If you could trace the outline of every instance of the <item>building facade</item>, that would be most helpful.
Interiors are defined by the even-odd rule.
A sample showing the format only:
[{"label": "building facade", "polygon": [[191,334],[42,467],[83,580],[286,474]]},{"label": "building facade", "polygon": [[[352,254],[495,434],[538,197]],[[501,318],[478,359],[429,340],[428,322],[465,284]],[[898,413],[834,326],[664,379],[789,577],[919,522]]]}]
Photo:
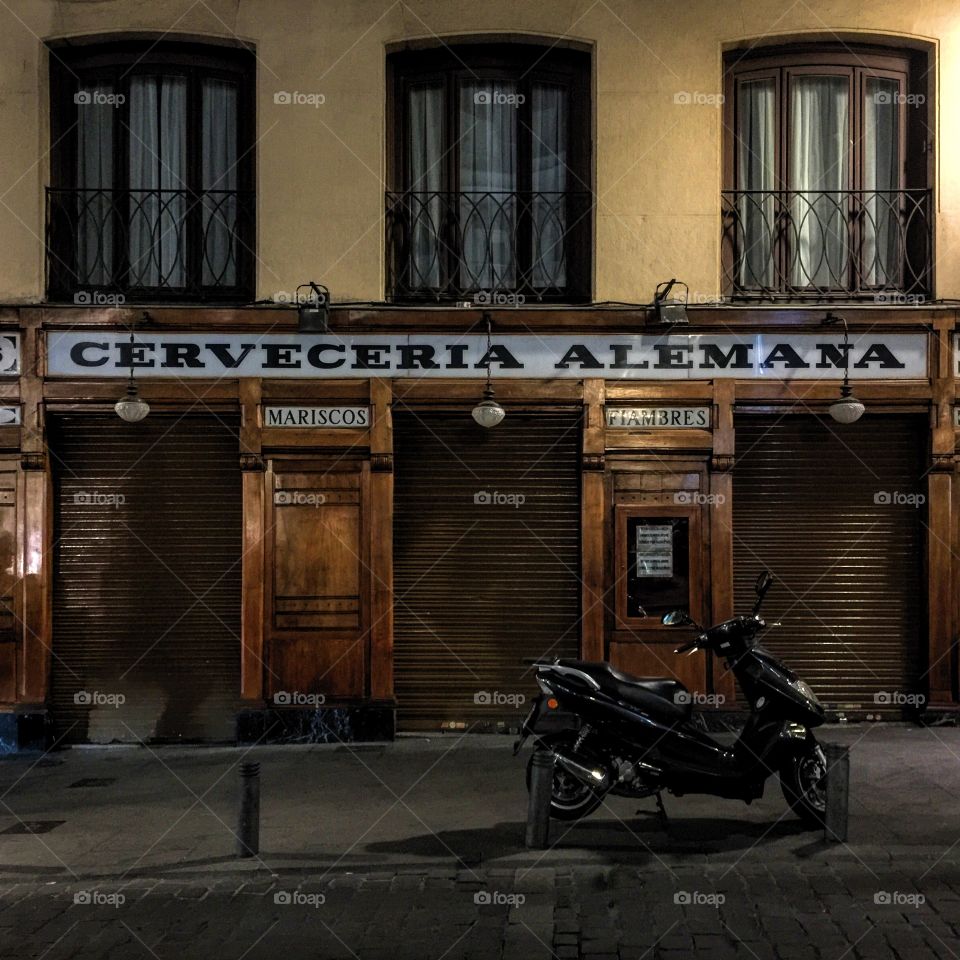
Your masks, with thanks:
[{"label": "building facade", "polygon": [[[647,5],[287,5],[31,3],[8,24],[0,77],[5,182],[0,209],[6,256],[0,267],[1,506],[0,733],[10,749],[52,742],[376,738],[398,730],[501,729],[515,725],[533,691],[529,660],[547,655],[609,661],[632,674],[677,676],[704,708],[738,709],[732,675],[704,654],[674,657],[679,634],[660,625],[662,613],[680,606],[705,623],[749,607],[757,573],[774,572],[766,643],[784,656],[838,714],[867,719],[957,709],[956,303],[960,301],[960,178],[952,170],[960,119],[945,107],[960,84],[960,20],[947,0],[917,11],[881,6],[752,4],[737,17],[705,0],[661,15]],[[835,420],[829,410],[850,391],[866,409],[853,423]],[[491,391],[506,417],[487,429],[471,413]],[[113,408],[127,394],[150,405],[146,418],[128,423]]]}]

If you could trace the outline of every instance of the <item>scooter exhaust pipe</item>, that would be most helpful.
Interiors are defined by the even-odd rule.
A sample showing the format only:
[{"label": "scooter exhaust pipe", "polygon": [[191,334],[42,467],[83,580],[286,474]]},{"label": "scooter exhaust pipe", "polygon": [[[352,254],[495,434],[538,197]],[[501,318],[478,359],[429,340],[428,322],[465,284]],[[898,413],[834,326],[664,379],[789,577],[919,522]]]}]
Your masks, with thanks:
[{"label": "scooter exhaust pipe", "polygon": [[561,752],[555,752],[556,763],[564,770],[578,779],[596,789],[605,790],[611,786],[611,778],[609,772],[598,764],[586,765]]}]

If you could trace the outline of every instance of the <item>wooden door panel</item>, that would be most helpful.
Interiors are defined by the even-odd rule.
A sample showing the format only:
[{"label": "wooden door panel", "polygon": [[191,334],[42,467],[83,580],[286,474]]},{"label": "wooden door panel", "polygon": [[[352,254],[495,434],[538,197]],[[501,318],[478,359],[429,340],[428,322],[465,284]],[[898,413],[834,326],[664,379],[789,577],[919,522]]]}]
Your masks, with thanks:
[{"label": "wooden door panel", "polygon": [[[319,461],[316,470],[303,469],[302,461],[296,469],[284,470],[284,461],[276,461],[271,472],[272,588],[269,599],[270,673],[268,685],[277,706],[295,706],[294,694],[321,694],[332,699],[363,697],[366,683],[366,642],[365,611],[366,577],[363,506],[364,478],[363,469],[327,468]],[[289,695],[284,703],[276,697],[281,693]]]}]

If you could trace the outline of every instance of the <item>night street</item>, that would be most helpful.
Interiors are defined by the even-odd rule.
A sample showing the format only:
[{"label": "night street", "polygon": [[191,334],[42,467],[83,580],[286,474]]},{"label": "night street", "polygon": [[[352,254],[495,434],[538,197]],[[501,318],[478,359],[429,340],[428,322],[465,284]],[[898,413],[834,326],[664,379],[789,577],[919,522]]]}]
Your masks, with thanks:
[{"label": "night street", "polygon": [[[512,758],[509,737],[449,736],[379,745],[256,748],[246,753],[262,762],[262,840],[259,858],[234,858],[238,750],[93,748],[3,762],[1,956],[63,958],[273,957],[292,950],[295,956],[380,958],[668,957],[821,958],[953,958],[960,929],[960,734],[957,730],[863,725],[829,729],[823,738],[854,745],[849,843],[829,844],[792,817],[775,787],[753,806],[701,797],[665,798],[669,823],[664,830],[652,801],[611,800],[593,817],[572,827],[554,822],[549,851],[528,851],[523,844],[525,801],[521,760]],[[49,832],[19,837],[8,829],[25,822],[56,823]]]}]

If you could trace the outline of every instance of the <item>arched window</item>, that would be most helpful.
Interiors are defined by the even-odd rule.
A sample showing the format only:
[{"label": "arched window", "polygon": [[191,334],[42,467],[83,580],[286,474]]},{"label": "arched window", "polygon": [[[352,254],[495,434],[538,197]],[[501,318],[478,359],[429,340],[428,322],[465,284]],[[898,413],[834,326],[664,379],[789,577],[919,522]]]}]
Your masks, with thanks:
[{"label": "arched window", "polygon": [[392,148],[389,160],[392,190],[387,197],[390,296],[394,299],[472,299],[481,302],[584,300],[589,298],[592,225],[590,90],[590,57],[584,52],[516,43],[477,44],[402,52],[390,55]]},{"label": "arched window", "polygon": [[170,42],[141,41],[51,48],[53,182],[48,192],[48,294],[51,298],[118,293],[132,300],[249,300],[253,289],[253,56],[246,50]]},{"label": "arched window", "polygon": [[876,297],[893,293],[919,295],[928,293],[932,228],[927,173],[928,114],[925,57],[829,44],[757,56],[732,53],[727,61],[725,235],[728,279],[733,295],[807,296],[811,295]]}]

